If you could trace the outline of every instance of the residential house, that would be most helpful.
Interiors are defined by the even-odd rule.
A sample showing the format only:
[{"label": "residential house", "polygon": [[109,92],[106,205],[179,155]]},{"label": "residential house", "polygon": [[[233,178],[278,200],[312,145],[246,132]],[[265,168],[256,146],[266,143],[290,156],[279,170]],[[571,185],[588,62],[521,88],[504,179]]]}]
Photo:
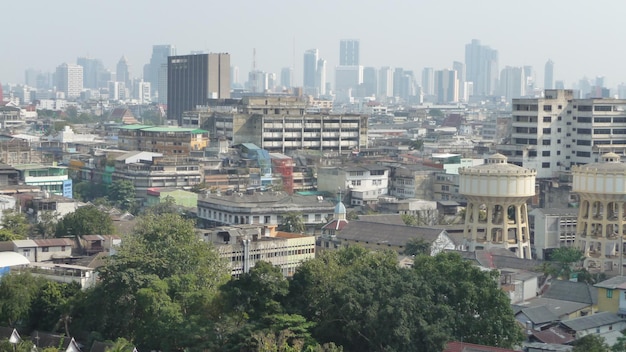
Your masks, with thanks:
[{"label": "residential house", "polygon": [[66,238],[56,238],[52,239],[20,240],[9,241],[13,243],[13,251],[24,256],[31,262],[43,262],[62,261],[72,257],[72,249],[74,244],[73,240]]},{"label": "residential house", "polygon": [[389,188],[389,195],[401,199],[418,198],[416,199],[434,200],[433,187],[435,174],[442,170],[421,164],[399,165],[395,164],[390,165]]},{"label": "residential house", "polygon": [[532,308],[544,306],[560,320],[577,318],[578,317],[588,315],[592,313],[592,305],[584,303],[567,301],[563,300],[539,297],[534,299],[529,300],[513,305],[514,311],[516,314],[524,308]]},{"label": "residential house", "polygon": [[191,151],[195,151],[202,150],[208,146],[209,142],[208,131],[192,128],[168,127],[158,127],[142,125],[127,125],[119,127],[118,138],[118,148],[132,151],[134,150],[161,153],[166,156],[189,156]]},{"label": "residential house", "polygon": [[445,348],[444,348],[443,352],[516,352],[515,350],[489,346],[456,341],[452,341],[447,343]]},{"label": "residential house", "polygon": [[500,269],[501,288],[508,294],[510,299],[513,304],[525,301],[536,297],[539,291],[538,278],[541,274],[536,272],[517,269]]},{"label": "residential house", "polygon": [[588,314],[594,314],[598,309],[598,289],[592,285],[584,282],[578,282],[563,280],[552,280],[549,284],[542,295],[545,298],[556,299],[573,302],[583,303],[589,305],[591,309]]},{"label": "residential house", "polygon": [[574,335],[577,339],[590,334],[597,334],[601,335],[613,331],[621,331],[626,329],[626,320],[614,313],[610,312],[599,312],[599,313],[568,320],[561,321],[561,325],[565,330]]},{"label": "residential house", "polygon": [[41,190],[50,194],[60,195],[69,198],[73,198],[72,187],[72,179],[69,177],[68,168],[64,166],[33,164],[21,164],[13,166],[19,173],[21,181],[30,186],[38,186]]},{"label": "residential house", "polygon": [[598,289],[597,297],[598,295],[598,310],[600,311],[618,314],[622,316],[626,316],[626,276],[616,276],[593,285]]}]

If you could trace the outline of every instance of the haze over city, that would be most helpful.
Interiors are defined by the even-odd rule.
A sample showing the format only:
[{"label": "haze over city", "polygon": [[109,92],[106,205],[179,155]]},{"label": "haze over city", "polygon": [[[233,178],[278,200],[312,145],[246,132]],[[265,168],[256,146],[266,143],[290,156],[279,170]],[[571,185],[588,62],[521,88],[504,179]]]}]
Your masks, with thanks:
[{"label": "haze over city", "polygon": [[281,67],[295,66],[294,85],[302,84],[302,55],[307,49],[318,48],[321,57],[328,61],[329,82],[333,82],[333,67],[339,64],[339,40],[349,38],[361,40],[361,65],[403,67],[419,73],[423,67],[446,68],[455,60],[464,61],[464,45],[475,39],[499,51],[499,67],[531,65],[535,68],[537,82],[543,82],[543,66],[549,58],[555,62],[555,79],[564,81],[567,88],[583,77],[606,76],[605,85],[612,88],[626,80],[626,72],[622,71],[624,49],[620,47],[622,33],[617,27],[626,4],[618,2],[540,1],[506,2],[491,0],[477,2],[457,1],[406,1],[378,2],[346,1],[288,2],[273,0],[261,2],[239,1],[230,2],[204,1],[121,1],[89,2],[69,0],[53,4],[47,1],[12,2],[3,6],[3,25],[5,32],[0,69],[0,83],[23,83],[25,70],[31,68],[52,72],[62,62],[75,63],[78,56],[87,56],[101,59],[106,67],[113,68],[123,54],[129,59],[132,77],[141,77],[143,65],[149,61],[153,44],[174,44],[179,55],[195,51],[231,53],[231,65],[238,66],[243,78],[253,64],[253,49],[256,49],[256,68],[279,74]]}]

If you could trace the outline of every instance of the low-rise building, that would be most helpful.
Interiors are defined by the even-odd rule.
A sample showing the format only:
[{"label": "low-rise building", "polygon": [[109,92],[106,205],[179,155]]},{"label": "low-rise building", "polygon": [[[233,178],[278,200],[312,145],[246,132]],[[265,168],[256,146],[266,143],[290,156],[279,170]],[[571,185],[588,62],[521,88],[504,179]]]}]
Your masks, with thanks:
[{"label": "low-rise building", "polygon": [[71,283],[75,282],[79,284],[82,289],[87,289],[96,285],[98,278],[97,272],[94,268],[76,265],[33,262],[29,264],[28,272],[35,276],[62,283]]},{"label": "low-rise building", "polygon": [[626,276],[616,276],[593,285],[598,289],[598,310],[607,312],[611,312],[626,317]]},{"label": "low-rise building", "polygon": [[21,181],[27,185],[40,187],[41,190],[50,194],[63,196],[69,198],[73,198],[72,185],[72,179],[69,178],[68,168],[64,166],[33,164],[21,164],[13,166],[19,173]]},{"label": "low-rise building", "polygon": [[551,209],[537,208],[529,212],[529,219],[531,242],[533,246],[533,255],[538,259],[545,260],[549,260],[552,251],[561,247],[573,247],[575,244],[575,240],[577,224],[578,209],[574,208]]},{"label": "low-rise building", "polygon": [[308,231],[312,232],[325,224],[325,219],[332,217],[334,206],[333,202],[324,199],[320,196],[305,196],[297,194],[290,195],[284,192],[271,191],[267,192],[256,192],[252,191],[240,192],[228,191],[201,195],[198,200],[198,217],[204,221],[207,226],[215,226],[249,224],[280,225],[289,213],[301,214],[302,220]]},{"label": "low-rise building", "polygon": [[590,334],[599,334],[599,335],[613,331],[623,331],[626,327],[626,320],[614,313],[610,312],[600,312],[600,313],[562,321],[561,326],[565,328],[565,330],[572,334],[578,339]]},{"label": "low-rise building", "polygon": [[198,199],[198,194],[193,192],[174,188],[150,188],[147,192],[146,206],[151,206],[166,202],[168,198],[172,200],[177,205],[189,208],[196,208]]},{"label": "low-rise building", "polygon": [[339,190],[349,190],[350,204],[357,205],[376,204],[380,196],[387,195],[389,182],[389,168],[377,165],[364,165],[362,166],[334,167],[324,167],[317,170],[318,191],[327,192],[334,194]]},{"label": "low-rise building", "polygon": [[22,255],[27,258],[31,262],[42,262],[63,261],[64,259],[71,258],[74,241],[66,238],[57,238],[53,239],[20,240],[9,241],[13,244],[7,247],[13,247],[12,251]]},{"label": "low-rise building", "polygon": [[232,275],[236,277],[247,272],[259,261],[266,261],[280,268],[285,278],[293,275],[296,269],[303,262],[315,258],[315,237],[298,234],[276,231],[276,226],[242,225],[219,227],[207,230],[203,233],[202,240],[215,244],[221,257],[227,259],[230,264]]},{"label": "low-rise building", "polygon": [[154,152],[169,156],[188,156],[191,151],[201,150],[207,147],[209,142],[208,131],[194,128],[164,127],[158,127],[142,125],[127,125],[119,127],[118,138],[118,147],[122,149]]}]

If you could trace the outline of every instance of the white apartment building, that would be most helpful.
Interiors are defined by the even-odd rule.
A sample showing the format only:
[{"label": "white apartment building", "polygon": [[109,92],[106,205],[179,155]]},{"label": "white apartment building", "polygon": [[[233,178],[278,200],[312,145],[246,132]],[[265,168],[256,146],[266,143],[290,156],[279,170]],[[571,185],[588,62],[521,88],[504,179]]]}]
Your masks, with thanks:
[{"label": "white apartment building", "polygon": [[547,260],[552,251],[561,247],[573,247],[575,244],[578,210],[577,208],[567,208],[559,209],[553,208],[549,209],[541,208],[536,208],[529,212],[530,233],[532,241],[532,247],[535,259]]},{"label": "white apartment building", "polygon": [[511,162],[517,165],[537,170],[537,179],[553,178],[560,172],[570,172],[571,166],[597,162],[600,155],[611,151],[623,156],[626,151],[626,99],[574,99],[574,92],[570,90],[545,90],[544,98],[513,99],[511,143],[498,145],[497,150],[508,157]]},{"label": "white apartment building", "polygon": [[319,168],[317,177],[318,183],[318,191],[335,193],[339,190],[343,191],[349,190],[352,205],[360,205],[377,203],[379,197],[388,194],[389,180],[389,170],[387,167],[375,165],[363,165],[363,166]]},{"label": "white apartment building", "polygon": [[83,67],[79,65],[64,63],[56,68],[56,83],[57,91],[65,93],[65,98],[78,98],[83,90]]}]

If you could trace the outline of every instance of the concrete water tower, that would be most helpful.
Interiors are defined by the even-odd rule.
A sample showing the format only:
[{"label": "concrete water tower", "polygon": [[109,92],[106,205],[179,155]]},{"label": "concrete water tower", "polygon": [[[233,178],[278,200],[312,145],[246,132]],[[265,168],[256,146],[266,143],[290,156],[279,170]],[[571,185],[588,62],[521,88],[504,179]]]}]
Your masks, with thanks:
[{"label": "concrete water tower", "polygon": [[623,270],[623,245],[626,232],[626,164],[620,162],[620,156],[614,153],[606,153],[601,156],[601,162],[572,167],[573,181],[573,191],[579,195],[579,212],[577,221],[576,244],[583,252],[586,258],[584,262],[585,267],[593,270],[604,271],[610,271],[617,270],[621,274]]},{"label": "concrete water tower", "polygon": [[460,187],[459,192],[465,196],[467,201],[464,230],[464,236],[469,245],[469,250],[473,251],[481,249],[504,248],[511,250],[520,258],[531,259],[530,242],[530,235],[528,221],[527,200],[535,195],[535,183],[536,171],[507,163],[507,157],[501,154],[494,154],[488,158],[486,164],[459,169]]}]

